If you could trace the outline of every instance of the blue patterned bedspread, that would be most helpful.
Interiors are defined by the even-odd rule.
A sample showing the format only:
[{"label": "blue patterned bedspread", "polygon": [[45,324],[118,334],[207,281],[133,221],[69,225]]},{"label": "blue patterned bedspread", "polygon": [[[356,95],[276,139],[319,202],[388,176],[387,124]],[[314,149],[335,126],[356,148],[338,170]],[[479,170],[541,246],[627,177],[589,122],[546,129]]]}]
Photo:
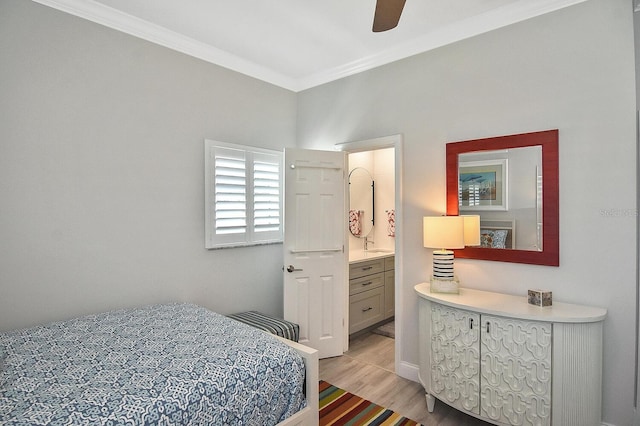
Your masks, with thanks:
[{"label": "blue patterned bedspread", "polygon": [[302,358],[292,349],[268,334],[198,306],[187,304],[167,304],[131,310],[122,310],[0,334],[0,425],[274,425],[306,406],[303,394],[304,366]]}]

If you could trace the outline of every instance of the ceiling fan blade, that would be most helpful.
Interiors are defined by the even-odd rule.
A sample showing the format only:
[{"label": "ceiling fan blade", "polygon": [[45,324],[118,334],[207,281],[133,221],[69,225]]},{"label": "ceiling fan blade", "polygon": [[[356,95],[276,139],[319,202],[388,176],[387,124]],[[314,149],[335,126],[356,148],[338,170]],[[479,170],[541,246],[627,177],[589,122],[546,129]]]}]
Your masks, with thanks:
[{"label": "ceiling fan blade", "polygon": [[398,24],[406,0],[377,0],[373,24],[372,32],[383,32],[395,28]]}]

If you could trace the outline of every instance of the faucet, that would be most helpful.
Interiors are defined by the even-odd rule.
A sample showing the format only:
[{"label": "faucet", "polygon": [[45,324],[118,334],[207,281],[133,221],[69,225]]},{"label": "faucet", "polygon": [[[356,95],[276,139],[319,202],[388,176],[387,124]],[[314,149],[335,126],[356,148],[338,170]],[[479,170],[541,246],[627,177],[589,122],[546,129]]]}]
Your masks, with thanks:
[{"label": "faucet", "polygon": [[368,245],[371,244],[375,244],[375,242],[370,240],[368,236],[365,236],[364,241],[364,251],[367,251],[368,249]]}]

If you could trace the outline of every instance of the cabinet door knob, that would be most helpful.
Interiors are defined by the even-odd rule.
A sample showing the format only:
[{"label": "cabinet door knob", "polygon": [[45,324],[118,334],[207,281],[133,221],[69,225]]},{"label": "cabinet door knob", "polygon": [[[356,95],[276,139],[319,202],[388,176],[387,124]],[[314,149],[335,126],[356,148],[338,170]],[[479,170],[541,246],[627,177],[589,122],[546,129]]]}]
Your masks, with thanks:
[{"label": "cabinet door knob", "polygon": [[368,308],[364,308],[363,307],[362,312],[366,312],[373,309],[372,307],[366,307]]},{"label": "cabinet door knob", "polygon": [[470,318],[469,321],[469,328],[472,329],[473,329],[473,318]]}]

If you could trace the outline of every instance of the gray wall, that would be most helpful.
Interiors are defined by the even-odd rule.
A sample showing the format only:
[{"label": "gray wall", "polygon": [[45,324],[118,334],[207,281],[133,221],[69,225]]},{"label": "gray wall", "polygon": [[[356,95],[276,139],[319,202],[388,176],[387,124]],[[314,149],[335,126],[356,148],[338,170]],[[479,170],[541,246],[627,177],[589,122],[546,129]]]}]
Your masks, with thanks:
[{"label": "gray wall", "polygon": [[403,303],[395,312],[403,326],[400,332],[402,362],[417,365],[417,300],[412,286],[428,278],[432,253],[421,245],[421,217],[445,212],[445,142],[558,128],[560,137],[560,268],[457,259],[456,269],[463,286],[522,295],[530,288],[546,288],[553,291],[553,300],[607,307],[609,312],[605,325],[603,408],[604,421],[621,426],[633,423],[636,238],[635,113],[634,53],[631,2],[627,0],[591,0],[584,3],[303,92],[299,95],[298,140],[301,147],[330,148],[332,144],[400,133],[404,135],[403,182],[403,217],[395,220],[404,224],[401,294]]},{"label": "gray wall", "polygon": [[[636,1],[632,1],[634,8],[634,37],[635,59],[636,85],[636,167],[636,185],[640,185],[640,170],[637,165],[640,164],[640,138],[639,129],[640,107],[639,103],[640,99],[640,8],[640,2]],[[636,321],[640,318],[640,314],[637,307],[640,306],[640,241],[636,240],[636,245],[639,256],[638,263],[636,266]],[[640,407],[640,395],[639,391],[640,385],[640,375],[636,374],[636,387],[635,391],[636,411],[633,425],[640,426],[640,414],[637,408]],[[640,351],[640,333],[636,338],[637,349],[636,350],[636,363],[638,363],[638,354]],[[640,212],[640,198],[636,197],[636,212]],[[640,237],[640,213],[636,217],[636,221],[639,231],[639,239]],[[636,328],[636,334],[640,332],[640,323]]]},{"label": "gray wall", "polygon": [[295,145],[296,94],[29,1],[2,0],[0,10],[0,330],[114,308],[171,300],[195,301],[223,313],[256,308],[272,314],[282,314],[282,245],[209,251],[204,249],[204,138],[277,149]]}]

